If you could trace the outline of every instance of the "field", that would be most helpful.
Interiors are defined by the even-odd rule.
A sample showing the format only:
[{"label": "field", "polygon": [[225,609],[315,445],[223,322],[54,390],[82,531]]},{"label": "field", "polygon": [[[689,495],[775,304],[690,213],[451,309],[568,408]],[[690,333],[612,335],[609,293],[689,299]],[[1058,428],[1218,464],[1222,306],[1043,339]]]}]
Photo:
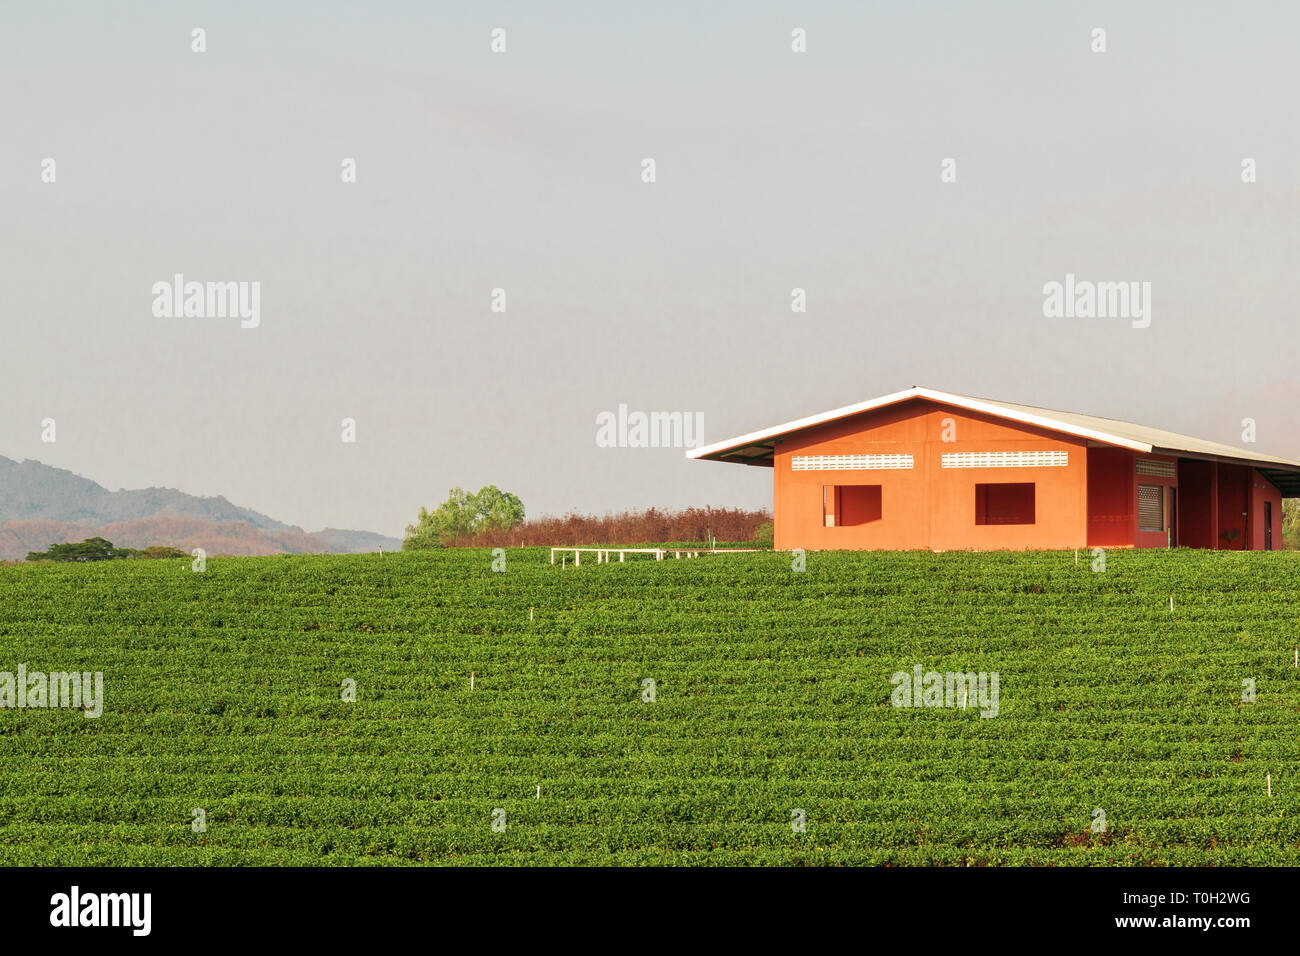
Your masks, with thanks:
[{"label": "field", "polygon": [[[805,572],[793,572],[789,553],[551,567],[544,549],[510,550],[502,573],[487,549],[403,554],[212,559],[196,574],[187,560],[0,567],[0,671],[103,671],[104,712],[97,720],[68,709],[0,709],[0,865],[57,864],[912,864],[1215,865],[1300,863],[1300,671],[1292,667],[1300,602],[1300,558],[1289,553],[1110,552],[1100,574],[1088,554],[808,554]],[[985,719],[977,707],[893,707],[891,675],[914,667],[999,674],[998,716]],[[1243,702],[1244,680],[1255,681],[1257,701]]]}]

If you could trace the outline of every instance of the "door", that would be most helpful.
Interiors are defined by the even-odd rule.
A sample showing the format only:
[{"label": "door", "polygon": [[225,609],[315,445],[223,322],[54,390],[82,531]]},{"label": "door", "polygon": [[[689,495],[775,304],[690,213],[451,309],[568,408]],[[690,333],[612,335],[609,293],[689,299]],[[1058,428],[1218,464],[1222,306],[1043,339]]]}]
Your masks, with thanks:
[{"label": "door", "polygon": [[1178,524],[1177,501],[1177,488],[1172,486],[1169,490],[1169,546],[1174,547],[1178,546]]},{"label": "door", "polygon": [[1264,504],[1264,550],[1273,550],[1272,539],[1272,515],[1271,502],[1267,501]]}]

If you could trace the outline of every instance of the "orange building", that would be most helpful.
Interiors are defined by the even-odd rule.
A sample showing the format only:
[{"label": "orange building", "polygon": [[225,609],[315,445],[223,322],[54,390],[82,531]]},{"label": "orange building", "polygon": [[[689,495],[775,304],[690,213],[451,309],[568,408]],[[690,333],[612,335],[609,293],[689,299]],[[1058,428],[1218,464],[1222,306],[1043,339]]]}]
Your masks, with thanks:
[{"label": "orange building", "polygon": [[924,387],[914,388],[695,449],[687,457],[774,468],[774,548],[779,549],[1048,549],[1181,546],[1233,550],[1270,550],[1280,545],[1282,496],[1300,496],[1300,463],[1120,421],[963,396]]}]

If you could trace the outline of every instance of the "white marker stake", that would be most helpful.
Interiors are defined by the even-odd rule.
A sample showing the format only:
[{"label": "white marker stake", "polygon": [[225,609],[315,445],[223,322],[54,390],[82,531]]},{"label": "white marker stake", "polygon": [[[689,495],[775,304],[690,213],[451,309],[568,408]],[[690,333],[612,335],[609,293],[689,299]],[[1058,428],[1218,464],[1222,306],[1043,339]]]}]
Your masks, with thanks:
[{"label": "white marker stake", "polygon": [[471,691],[475,690],[474,689],[475,672],[471,670]]},{"label": "white marker stake", "polygon": [[536,799],[540,801],[540,785],[537,785],[537,792]]},{"label": "white marker stake", "polygon": [[1078,550],[1076,549],[1074,553],[1074,562],[1077,566],[1078,562]]},{"label": "white marker stake", "polygon": [[1174,600],[1172,595],[1171,594],[1170,601],[1170,613],[1173,613],[1174,609]]},{"label": "white marker stake", "polygon": [[533,620],[533,615],[534,609],[531,605],[530,608],[530,622],[534,621]]},{"label": "white marker stake", "polygon": [[1267,793],[1270,798],[1271,796],[1271,774],[1267,774],[1266,778]]},{"label": "white marker stake", "polygon": [[1295,655],[1293,667],[1300,667],[1300,646],[1296,646]]}]

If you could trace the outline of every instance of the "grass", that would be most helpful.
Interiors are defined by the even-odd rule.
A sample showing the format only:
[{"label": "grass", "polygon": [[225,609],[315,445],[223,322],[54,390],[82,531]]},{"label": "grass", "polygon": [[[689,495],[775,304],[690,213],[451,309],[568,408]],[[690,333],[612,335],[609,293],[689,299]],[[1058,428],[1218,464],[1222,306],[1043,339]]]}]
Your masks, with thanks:
[{"label": "grass", "polygon": [[[1300,557],[1287,553],[1109,552],[1104,574],[1071,553],[809,553],[802,574],[783,553],[551,567],[546,549],[508,550],[506,572],[493,573],[491,551],[454,549],[408,554],[210,559],[200,574],[186,560],[0,567],[0,669],[103,671],[104,716],[91,720],[72,710],[0,710],[0,865],[489,864],[1298,865],[1300,671],[1292,666],[1300,601]],[[926,669],[999,673],[999,712],[891,706],[891,674]],[[1255,681],[1257,702],[1243,702],[1244,679]],[[1092,832],[1093,810],[1105,811],[1106,830]],[[193,830],[193,810],[205,811],[206,832]],[[355,681],[356,702],[341,700],[346,680]]]}]

